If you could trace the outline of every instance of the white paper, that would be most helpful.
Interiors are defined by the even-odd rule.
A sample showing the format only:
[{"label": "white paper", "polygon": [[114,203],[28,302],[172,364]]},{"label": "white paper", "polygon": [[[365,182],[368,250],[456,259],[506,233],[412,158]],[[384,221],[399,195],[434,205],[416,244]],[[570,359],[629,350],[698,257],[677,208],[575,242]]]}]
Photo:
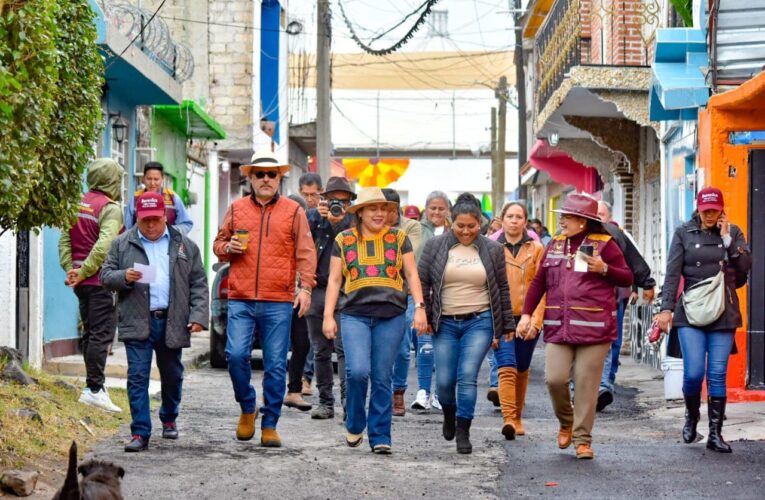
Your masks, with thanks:
[{"label": "white paper", "polygon": [[574,269],[575,272],[588,272],[588,264],[586,260],[586,255],[582,252],[577,251],[575,256]]},{"label": "white paper", "polygon": [[141,279],[137,280],[138,283],[142,283],[149,284],[154,282],[156,278],[157,272],[157,268],[153,266],[149,265],[145,265],[140,263],[134,263],[134,269],[142,274]]}]

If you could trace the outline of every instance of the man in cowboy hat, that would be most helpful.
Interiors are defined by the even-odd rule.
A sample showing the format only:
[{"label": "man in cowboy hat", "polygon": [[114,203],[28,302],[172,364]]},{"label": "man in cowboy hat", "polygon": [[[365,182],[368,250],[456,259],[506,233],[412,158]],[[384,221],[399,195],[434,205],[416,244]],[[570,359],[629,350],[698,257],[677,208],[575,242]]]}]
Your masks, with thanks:
[{"label": "man in cowboy hat", "polygon": [[[315,285],[316,253],[305,212],[299,204],[278,194],[281,179],[291,166],[278,160],[272,152],[265,150],[254,153],[251,163],[240,167],[240,172],[250,180],[252,195],[234,201],[227,211],[212,248],[220,260],[230,262],[229,279],[227,345],[228,370],[232,381],[236,400],[240,403],[241,413],[236,433],[238,440],[250,440],[254,436],[257,413],[255,389],[251,385],[251,351],[253,331],[260,333],[264,367],[261,446],[281,447],[281,439],[276,429],[285,393],[287,361],[293,307],[301,318],[310,308],[312,289]],[[295,294],[296,276],[299,272],[301,289]]]}]

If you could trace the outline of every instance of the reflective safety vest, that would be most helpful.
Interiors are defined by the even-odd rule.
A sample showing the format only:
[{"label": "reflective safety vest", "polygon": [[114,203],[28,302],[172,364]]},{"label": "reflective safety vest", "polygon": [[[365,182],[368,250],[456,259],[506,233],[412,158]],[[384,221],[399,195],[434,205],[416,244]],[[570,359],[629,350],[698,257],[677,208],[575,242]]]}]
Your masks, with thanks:
[{"label": "reflective safety vest", "polygon": [[[576,344],[595,344],[616,341],[616,310],[615,287],[608,282],[605,277],[593,272],[575,272],[573,261],[570,268],[566,265],[569,260],[565,254],[566,236],[558,235],[551,241],[549,250],[541,266],[546,274],[546,303],[544,317],[544,337],[546,342]],[[591,234],[586,237],[583,244],[591,244],[594,248],[594,256],[600,255],[612,236],[601,234]]]},{"label": "reflective safety vest", "polygon": [[[105,194],[99,191],[88,191],[81,199],[76,223],[69,231],[72,253],[72,263],[75,268],[80,268],[99,238],[100,231],[99,220],[101,212],[112,200]],[[80,285],[100,285],[100,268],[96,273],[81,282]]]},{"label": "reflective safety vest", "polygon": [[[174,203],[175,193],[174,191],[168,188],[163,188],[162,193],[164,199],[167,224],[171,225],[175,225],[177,214],[177,209]],[[137,199],[147,190],[141,189],[134,192],[134,203],[137,207]]]}]

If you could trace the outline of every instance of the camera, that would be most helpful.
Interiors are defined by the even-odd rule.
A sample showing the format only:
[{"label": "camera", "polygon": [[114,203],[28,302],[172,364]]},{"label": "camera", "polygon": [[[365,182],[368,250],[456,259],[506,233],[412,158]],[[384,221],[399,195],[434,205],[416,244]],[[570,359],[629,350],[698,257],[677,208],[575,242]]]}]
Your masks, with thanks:
[{"label": "camera", "polygon": [[345,209],[344,202],[339,200],[329,200],[328,205],[328,209],[330,214],[335,217],[343,216]]}]

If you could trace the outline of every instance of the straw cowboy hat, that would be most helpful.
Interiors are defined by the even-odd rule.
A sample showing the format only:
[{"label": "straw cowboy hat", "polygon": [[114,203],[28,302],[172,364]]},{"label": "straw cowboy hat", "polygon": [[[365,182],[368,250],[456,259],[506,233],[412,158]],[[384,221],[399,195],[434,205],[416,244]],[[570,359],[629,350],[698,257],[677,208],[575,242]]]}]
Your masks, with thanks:
[{"label": "straw cowboy hat", "polygon": [[288,163],[284,163],[279,160],[274,153],[266,149],[257,151],[254,153],[249,164],[242,165],[239,167],[242,174],[249,177],[254,169],[269,170],[277,170],[282,174],[287,173],[291,167]]},{"label": "straw cowboy hat", "polygon": [[378,187],[369,187],[361,189],[358,195],[356,203],[348,208],[347,211],[351,213],[355,213],[360,209],[366,206],[380,203],[385,204],[386,208],[391,209],[398,209],[398,203],[388,201],[385,197],[382,190]]},{"label": "straw cowboy hat", "polygon": [[598,201],[586,193],[573,193],[569,194],[565,200],[561,209],[552,210],[552,212],[577,216],[592,220],[597,222],[601,222],[601,220],[598,216]]}]

